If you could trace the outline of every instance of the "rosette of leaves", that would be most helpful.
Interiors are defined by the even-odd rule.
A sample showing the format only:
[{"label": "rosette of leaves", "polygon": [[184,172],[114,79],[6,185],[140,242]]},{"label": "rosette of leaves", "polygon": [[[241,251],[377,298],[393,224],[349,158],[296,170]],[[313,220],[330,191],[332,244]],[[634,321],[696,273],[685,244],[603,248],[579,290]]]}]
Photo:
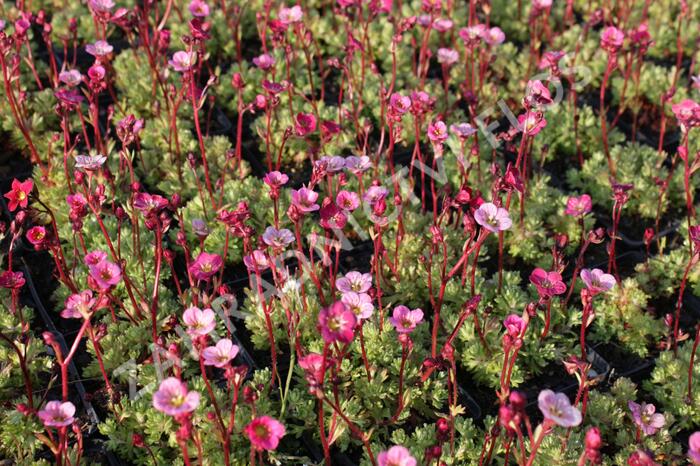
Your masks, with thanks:
[{"label": "rosette of leaves", "polygon": [[698,388],[698,379],[700,379],[700,366],[695,359],[693,371],[693,388],[690,399],[688,396],[688,372],[693,344],[692,338],[678,345],[677,355],[672,351],[662,352],[656,360],[656,365],[649,379],[644,382],[644,388],[651,393],[663,408],[663,412],[672,414],[677,420],[679,427],[685,429],[696,428],[700,423],[700,392]]},{"label": "rosette of leaves", "polygon": [[640,287],[635,278],[627,278],[612,290],[604,295],[594,304],[596,316],[589,334],[593,340],[602,342],[616,341],[633,353],[643,358],[648,357],[650,349],[659,338],[663,336],[665,329],[663,322],[648,312],[647,305],[649,297]]}]

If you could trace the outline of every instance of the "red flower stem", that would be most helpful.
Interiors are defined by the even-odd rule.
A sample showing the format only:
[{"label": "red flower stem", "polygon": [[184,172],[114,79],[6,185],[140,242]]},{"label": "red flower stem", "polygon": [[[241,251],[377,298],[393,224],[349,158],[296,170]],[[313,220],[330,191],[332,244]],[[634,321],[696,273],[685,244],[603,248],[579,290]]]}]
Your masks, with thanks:
[{"label": "red flower stem", "polygon": [[605,104],[605,94],[609,79],[616,65],[616,55],[611,53],[608,57],[608,61],[604,75],[600,91],[599,107],[602,141],[605,155],[607,160],[610,174],[613,178],[616,176],[616,168],[614,162],[611,157],[608,143],[607,124],[607,118]]},{"label": "red flower stem", "polygon": [[698,324],[696,328],[696,333],[689,361],[688,376],[688,388],[686,401],[689,403],[692,403],[692,392],[693,380],[694,366],[695,358],[698,346],[700,342],[700,324]]}]

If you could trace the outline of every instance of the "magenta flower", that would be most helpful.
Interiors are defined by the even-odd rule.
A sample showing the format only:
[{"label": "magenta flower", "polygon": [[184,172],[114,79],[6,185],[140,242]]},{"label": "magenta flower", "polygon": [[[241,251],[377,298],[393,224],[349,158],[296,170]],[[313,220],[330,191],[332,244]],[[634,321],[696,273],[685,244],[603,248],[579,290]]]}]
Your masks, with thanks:
[{"label": "magenta flower", "polygon": [[412,456],[407,448],[398,445],[392,447],[388,450],[379,453],[377,457],[378,466],[417,466],[417,460]]},{"label": "magenta flower", "polygon": [[76,409],[74,405],[70,402],[49,401],[42,410],[38,411],[37,415],[46,427],[65,427],[71,425],[74,421],[74,416]]},{"label": "magenta flower", "polygon": [[19,289],[25,285],[26,281],[24,277],[22,272],[17,272],[9,270],[5,270],[0,276],[0,288],[13,289]]},{"label": "magenta flower", "polygon": [[314,388],[320,384],[322,376],[323,360],[323,356],[320,354],[312,352],[299,359],[299,364],[305,373],[305,378],[311,387],[311,390],[313,394]]},{"label": "magenta flower", "polygon": [[689,441],[688,458],[693,465],[700,465],[700,431],[690,434]]},{"label": "magenta flower", "polygon": [[338,341],[342,343],[350,343],[354,336],[354,330],[357,320],[354,313],[341,301],[336,301],[328,307],[321,310],[319,314],[318,321],[322,336],[326,342],[331,343]]},{"label": "magenta flower", "polygon": [[302,212],[312,212],[320,209],[320,206],[316,202],[318,198],[318,193],[304,186],[298,190],[291,189],[291,203]]},{"label": "magenta flower", "polygon": [[374,306],[372,303],[372,299],[367,293],[358,293],[351,291],[342,293],[341,300],[355,315],[358,321],[368,319],[372,314],[374,310]]},{"label": "magenta flower", "polygon": [[282,249],[295,241],[293,233],[289,230],[283,228],[279,230],[271,226],[267,227],[262,236],[262,239],[264,243],[276,249]]},{"label": "magenta flower", "polygon": [[284,185],[289,181],[289,177],[285,174],[278,171],[273,171],[266,174],[263,180],[266,184],[272,188],[279,188]]},{"label": "magenta flower", "polygon": [[86,254],[83,260],[85,264],[89,267],[93,267],[106,260],[107,256],[105,252],[97,250],[96,251],[92,251]]},{"label": "magenta flower", "polygon": [[252,272],[260,272],[265,270],[269,268],[270,264],[268,259],[264,252],[260,250],[254,250],[250,255],[246,255],[243,260],[248,270]]},{"label": "magenta flower", "polygon": [[545,418],[562,427],[574,427],[579,425],[582,421],[582,417],[580,411],[570,403],[569,398],[563,393],[555,393],[551,390],[546,389],[540,392],[538,399],[538,406]]},{"label": "magenta flower", "polygon": [[695,127],[700,125],[700,105],[694,101],[689,99],[685,99],[679,103],[672,105],[672,110],[677,119],[680,124],[687,128]]},{"label": "magenta flower", "polygon": [[83,318],[88,319],[97,301],[93,296],[92,290],[86,290],[76,294],[73,294],[66,299],[65,304],[65,309],[61,313],[62,318]]},{"label": "magenta flower", "polygon": [[456,50],[449,48],[439,48],[437,52],[437,59],[438,63],[443,64],[447,66],[451,66],[459,60],[459,54]]},{"label": "magenta flower", "polygon": [[398,93],[393,93],[390,98],[390,107],[393,112],[398,115],[402,115],[409,111],[411,107],[411,99]]},{"label": "magenta flower", "polygon": [[540,108],[554,103],[549,90],[540,80],[528,81],[526,92],[526,96],[524,100],[524,105],[528,108]]},{"label": "magenta flower", "polygon": [[539,112],[527,112],[518,116],[518,122],[522,131],[529,136],[533,136],[537,135],[540,131],[546,127],[547,123],[545,119],[543,114]]},{"label": "magenta flower", "polygon": [[289,8],[285,7],[281,8],[279,14],[278,18],[280,22],[286,25],[293,24],[298,22],[302,20],[303,15],[303,11],[299,5],[295,5]]},{"label": "magenta flower", "polygon": [[664,415],[656,412],[656,407],[652,404],[642,403],[641,405],[631,400],[627,402],[635,423],[645,435],[653,435],[661,428],[665,425],[665,419]]},{"label": "magenta flower", "polygon": [[610,26],[605,28],[601,34],[600,47],[610,53],[617,53],[623,44],[625,35],[623,31],[613,26]]},{"label": "magenta flower", "polygon": [[59,77],[59,81],[66,85],[70,87],[76,87],[82,82],[83,78],[82,74],[77,69],[71,69],[73,70],[68,70],[60,72]]},{"label": "magenta flower", "polygon": [[208,335],[216,327],[216,317],[214,311],[210,309],[202,309],[193,306],[185,310],[183,314],[183,321],[187,327],[187,333],[192,337]]},{"label": "magenta flower", "polygon": [[302,137],[307,135],[315,131],[317,126],[317,121],[315,116],[311,113],[298,113],[295,118],[294,130],[296,135]]},{"label": "magenta flower", "polygon": [[565,214],[576,217],[585,215],[591,212],[592,208],[592,202],[591,198],[588,194],[584,194],[578,197],[572,196],[567,199],[567,203],[566,207]]},{"label": "magenta flower", "polygon": [[365,293],[372,287],[372,275],[369,273],[363,273],[355,271],[350,271],[343,277],[336,281],[336,288],[342,293],[352,292],[361,293]]},{"label": "magenta flower", "polygon": [[189,5],[188,9],[193,16],[201,18],[209,16],[210,12],[210,8],[209,8],[208,4],[201,0],[192,0]]},{"label": "magenta flower", "polygon": [[412,310],[402,304],[394,308],[392,316],[389,320],[399,334],[407,334],[413,332],[418,324],[422,322],[424,316],[423,311],[419,308]]},{"label": "magenta flower", "polygon": [[337,206],[330,198],[325,198],[319,212],[320,218],[320,225],[326,229],[343,229],[347,222],[347,216],[344,211]]},{"label": "magenta flower", "polygon": [[432,143],[441,144],[448,138],[448,133],[446,124],[442,121],[438,121],[429,124],[428,129],[428,137]]},{"label": "magenta flower", "polygon": [[596,268],[597,269],[583,269],[580,274],[580,276],[585,285],[594,295],[599,293],[608,291],[614,287],[616,283],[615,277],[610,274],[605,273],[601,270]]},{"label": "magenta flower", "polygon": [[538,294],[542,297],[551,297],[562,294],[567,291],[567,287],[562,280],[561,274],[554,271],[548,272],[541,268],[536,268],[530,275],[530,282],[537,287]]},{"label": "magenta flower", "polygon": [[490,203],[484,203],[474,212],[474,218],[477,223],[490,232],[495,233],[509,229],[512,225],[512,222],[506,209],[498,207],[494,204],[489,202]]},{"label": "magenta flower", "polygon": [[38,247],[42,246],[45,242],[47,233],[45,227],[41,226],[35,226],[30,228],[25,235],[27,239],[33,246]]},{"label": "magenta flower", "polygon": [[337,193],[336,199],[336,204],[342,209],[346,211],[353,211],[359,207],[360,203],[360,198],[358,194],[351,191],[342,190]]},{"label": "magenta flower", "polygon": [[8,207],[10,211],[15,211],[18,207],[25,208],[28,206],[29,195],[33,189],[33,181],[31,178],[21,182],[17,179],[13,179],[10,191],[4,194],[4,197],[9,200]]},{"label": "magenta flower", "polygon": [[193,263],[189,267],[189,271],[196,280],[208,280],[217,273],[219,272],[223,265],[223,259],[217,254],[212,254],[205,252],[201,252]]},{"label": "magenta flower", "polygon": [[275,64],[275,59],[271,55],[267,54],[263,54],[253,58],[254,65],[263,70],[266,71],[270,70]]},{"label": "magenta flower", "polygon": [[244,433],[249,439],[253,448],[257,450],[265,450],[269,451],[274,450],[278,447],[280,439],[285,435],[286,431],[284,426],[278,421],[268,416],[261,416],[253,419],[243,430]]},{"label": "magenta flower", "polygon": [[239,347],[235,345],[228,339],[222,339],[217,342],[215,346],[211,346],[207,347],[202,350],[202,356],[204,365],[214,366],[218,368],[222,368],[235,358],[239,351]]},{"label": "magenta flower", "polygon": [[513,338],[517,338],[521,337],[523,332],[525,328],[525,322],[519,315],[515,314],[509,314],[504,320],[503,324],[509,336]]},{"label": "magenta flower", "polygon": [[190,70],[194,65],[197,61],[197,53],[195,52],[179,51],[174,53],[172,59],[169,60],[169,64],[175,71],[180,72],[185,72]]},{"label": "magenta flower", "polygon": [[85,47],[85,51],[89,54],[96,57],[103,57],[113,52],[113,46],[107,42],[103,40],[99,40],[92,44],[87,44]]},{"label": "magenta flower", "polygon": [[502,44],[505,40],[505,34],[499,27],[493,27],[483,32],[482,39],[490,46],[494,46]]},{"label": "magenta flower", "polygon": [[189,391],[185,383],[174,377],[169,377],[161,382],[158,391],[154,393],[152,401],[153,407],[159,411],[171,416],[176,416],[192,412],[196,409],[199,404],[200,397],[198,392],[193,391]]},{"label": "magenta flower", "polygon": [[106,260],[104,260],[97,264],[89,267],[90,276],[93,278],[101,290],[107,290],[113,286],[117,285],[121,280],[122,274],[121,269],[118,265]]}]

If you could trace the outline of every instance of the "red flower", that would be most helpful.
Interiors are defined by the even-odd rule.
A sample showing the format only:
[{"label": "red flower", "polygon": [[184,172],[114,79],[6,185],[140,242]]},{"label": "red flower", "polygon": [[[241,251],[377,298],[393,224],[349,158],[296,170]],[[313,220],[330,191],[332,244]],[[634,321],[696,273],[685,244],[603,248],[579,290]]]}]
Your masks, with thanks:
[{"label": "red flower", "polygon": [[28,204],[28,199],[33,187],[33,183],[32,179],[28,179],[23,182],[13,178],[11,190],[3,195],[10,201],[8,206],[10,211],[14,211],[19,207],[26,208]]}]

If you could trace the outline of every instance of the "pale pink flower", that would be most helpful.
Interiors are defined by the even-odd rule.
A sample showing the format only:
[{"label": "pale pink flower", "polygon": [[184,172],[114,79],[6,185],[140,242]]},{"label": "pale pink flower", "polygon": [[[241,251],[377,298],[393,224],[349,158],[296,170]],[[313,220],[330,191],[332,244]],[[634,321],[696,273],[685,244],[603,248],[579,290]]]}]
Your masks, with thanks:
[{"label": "pale pink flower", "polygon": [[253,419],[243,430],[244,433],[249,439],[253,448],[257,450],[265,450],[269,451],[274,450],[278,447],[280,440],[286,433],[285,428],[280,422],[268,416],[261,416]]},{"label": "pale pink flower", "polygon": [[475,134],[477,130],[470,124],[465,122],[463,123],[459,123],[450,125],[450,131],[461,140],[465,140],[471,136],[471,135]]},{"label": "pale pink flower", "polygon": [[379,201],[383,200],[387,197],[388,193],[387,189],[381,186],[376,186],[372,185],[365,192],[363,199],[368,205],[373,205]]},{"label": "pale pink flower", "polygon": [[115,4],[113,0],[89,0],[88,3],[89,7],[94,11],[100,13],[109,13],[114,8]]},{"label": "pale pink flower", "polygon": [[325,164],[325,170],[329,173],[337,173],[345,168],[345,158],[341,156],[324,156],[319,159],[319,163],[320,162]]},{"label": "pale pink flower", "polygon": [[268,259],[264,252],[260,250],[254,250],[250,255],[246,255],[243,260],[248,270],[254,272],[260,272],[265,270],[269,268],[270,264]]},{"label": "pale pink flower", "polygon": [[484,228],[489,231],[495,233],[509,229],[512,225],[512,222],[506,209],[498,207],[494,204],[489,202],[490,203],[484,203],[475,211],[474,216],[475,221]]},{"label": "pale pink flower", "polygon": [[496,27],[492,27],[484,32],[482,37],[485,42],[490,46],[494,46],[502,44],[505,40],[505,34],[500,28]]},{"label": "pale pink flower", "polygon": [[197,53],[195,52],[179,51],[174,53],[172,58],[169,60],[169,64],[175,71],[180,72],[185,72],[190,70],[194,65],[197,61]]},{"label": "pale pink flower", "polygon": [[77,69],[71,69],[73,70],[68,70],[60,72],[59,76],[59,80],[64,84],[70,87],[76,87],[81,83],[83,79],[83,75]]},{"label": "pale pink flower", "polygon": [[538,399],[538,406],[546,420],[549,420],[562,427],[568,428],[578,426],[582,421],[581,413],[576,407],[572,406],[566,394],[562,393],[555,393],[551,390],[546,389],[540,392]]},{"label": "pale pink flower", "polygon": [[231,340],[227,339],[221,339],[215,344],[217,345],[207,347],[202,350],[202,356],[204,365],[212,365],[219,368],[226,366],[229,362],[235,358],[239,351],[239,347],[233,344]]},{"label": "pale pink flower", "polygon": [[689,438],[688,445],[689,443],[688,456],[690,462],[694,465],[700,465],[700,431],[692,433]]},{"label": "pale pink flower", "polygon": [[359,176],[366,171],[372,166],[370,158],[367,156],[348,156],[345,161],[345,165],[346,169],[355,175]]},{"label": "pale pink flower", "polygon": [[594,269],[583,269],[580,274],[581,278],[588,290],[595,294],[608,291],[612,289],[616,285],[616,281],[613,275],[605,273],[601,270],[596,268]]},{"label": "pale pink flower", "polygon": [[392,447],[388,450],[379,453],[377,457],[378,466],[417,466],[417,460],[412,456],[407,448],[398,445]]},{"label": "pale pink flower", "polygon": [[201,0],[192,0],[189,5],[188,8],[190,12],[193,16],[202,18],[210,15],[210,9],[207,3]]},{"label": "pale pink flower", "polygon": [[691,128],[696,126],[700,126],[700,105],[694,101],[689,99],[685,99],[679,103],[672,105],[672,110],[679,123],[687,128]]},{"label": "pale pink flower", "polygon": [[336,203],[338,207],[346,211],[352,211],[358,208],[360,204],[360,198],[358,194],[351,191],[342,190],[337,193],[336,199]]},{"label": "pale pink flower", "polygon": [[98,40],[93,44],[89,44],[85,46],[86,52],[91,55],[97,57],[102,57],[112,53],[113,47],[107,42],[102,40]]},{"label": "pale pink flower", "polygon": [[407,334],[413,332],[418,324],[422,322],[424,314],[422,310],[419,308],[412,310],[402,304],[394,308],[392,316],[389,320],[399,334]]},{"label": "pale pink flower", "polygon": [[161,382],[158,390],[153,396],[152,402],[155,409],[171,416],[176,416],[192,412],[196,409],[199,404],[200,397],[198,392],[193,391],[189,391],[185,383],[174,377],[169,377]]},{"label": "pale pink flower", "polygon": [[76,409],[74,405],[70,402],[49,401],[42,410],[38,411],[37,415],[46,427],[65,427],[71,425],[74,421],[74,416]]},{"label": "pale pink flower", "polygon": [[336,288],[342,293],[350,292],[365,293],[372,287],[372,275],[369,273],[363,273],[356,271],[350,271],[343,277],[336,281]]},{"label": "pale pink flower", "polygon": [[438,63],[443,64],[447,66],[451,66],[459,60],[459,54],[456,50],[449,48],[439,48],[437,54],[437,59]]},{"label": "pale pink flower", "polygon": [[266,174],[263,180],[267,185],[273,188],[278,188],[284,185],[289,181],[289,177],[285,174],[278,171],[273,171]]},{"label": "pale pink flower", "polygon": [[121,269],[118,265],[106,260],[104,260],[97,264],[89,267],[90,276],[93,278],[101,290],[107,290],[113,286],[117,285],[121,280],[122,274]]},{"label": "pale pink flower", "polygon": [[187,327],[187,333],[192,337],[208,335],[216,327],[216,315],[212,309],[202,309],[193,306],[184,311],[183,317],[183,321]]},{"label": "pale pink flower", "polygon": [[285,7],[281,8],[279,14],[278,18],[281,23],[287,25],[296,23],[301,21],[303,15],[303,11],[299,5],[295,5],[289,8]]},{"label": "pale pink flower", "polygon": [[318,193],[304,186],[303,186],[298,190],[291,189],[291,203],[302,212],[312,212],[320,209],[320,206],[316,202],[318,198]]},{"label": "pale pink flower", "polygon": [[282,249],[295,241],[294,235],[290,230],[283,228],[279,230],[271,226],[268,226],[262,236],[263,242],[269,246],[274,247],[272,248]]},{"label": "pale pink flower", "polygon": [[79,293],[73,294],[68,297],[65,302],[65,309],[61,313],[62,318],[88,318],[94,307],[97,301],[93,298],[93,294],[91,290],[86,290]]},{"label": "pale pink flower", "polygon": [[273,67],[275,63],[275,58],[268,54],[262,54],[252,59],[253,61],[254,65],[261,69],[265,71],[269,70]]},{"label": "pale pink flower", "polygon": [[642,403],[641,405],[631,400],[627,402],[635,423],[645,435],[653,435],[661,428],[665,425],[665,419],[664,415],[656,412],[656,407],[652,404]]},{"label": "pale pink flower", "polygon": [[358,293],[351,291],[342,293],[341,300],[355,315],[358,320],[363,320],[368,319],[372,315],[374,308],[371,297],[365,293]]},{"label": "pale pink flower", "polygon": [[437,31],[442,33],[446,32],[452,28],[453,26],[453,21],[445,18],[437,18],[433,23],[432,27]]}]

